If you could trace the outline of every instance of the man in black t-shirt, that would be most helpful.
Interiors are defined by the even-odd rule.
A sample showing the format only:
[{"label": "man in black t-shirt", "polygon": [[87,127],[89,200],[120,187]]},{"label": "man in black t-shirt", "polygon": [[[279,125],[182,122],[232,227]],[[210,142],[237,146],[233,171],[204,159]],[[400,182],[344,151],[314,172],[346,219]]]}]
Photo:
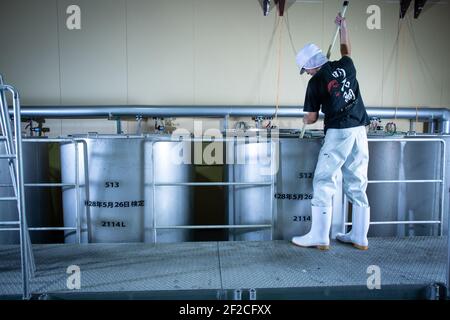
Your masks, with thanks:
[{"label": "man in black t-shirt", "polygon": [[370,209],[366,193],[368,161],[369,159],[367,137],[365,126],[369,124],[369,119],[360,93],[359,86],[356,76],[356,70],[350,55],[350,43],[345,19],[338,15],[336,22],[340,27],[341,52],[342,58],[337,61],[329,61],[315,44],[307,44],[298,54],[296,59],[301,75],[305,72],[313,77],[308,82],[303,110],[307,112],[303,119],[305,124],[312,124],[318,120],[318,113],[321,109],[325,116],[324,123],[325,138],[315,170],[313,183],[314,195],[312,201],[312,224],[310,232],[303,236],[293,237],[292,242],[297,245],[304,247],[315,247],[324,250],[329,248],[329,233],[331,225],[332,207],[332,198],[336,191],[336,175],[342,169],[344,192],[352,204],[352,230],[346,234],[338,234],[337,239],[343,242],[353,244],[357,249],[368,250],[367,232],[369,228],[370,214]]}]

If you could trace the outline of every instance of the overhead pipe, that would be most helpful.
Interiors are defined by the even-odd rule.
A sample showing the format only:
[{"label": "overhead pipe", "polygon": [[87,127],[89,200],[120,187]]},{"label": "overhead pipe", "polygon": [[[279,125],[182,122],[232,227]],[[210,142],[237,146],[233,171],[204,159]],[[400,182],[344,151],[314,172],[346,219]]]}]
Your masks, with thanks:
[{"label": "overhead pipe", "polygon": [[[221,117],[230,116],[234,117],[257,116],[264,116],[269,117],[274,115],[276,110],[274,106],[223,106],[211,105],[199,106],[185,105],[181,106],[177,105],[158,106],[150,105],[106,105],[102,106],[38,106],[22,107],[22,117],[67,118],[71,118],[75,117],[82,118],[94,118],[135,116],[152,117]],[[302,117],[305,113],[298,107],[280,107],[277,115],[285,117]]]},{"label": "overhead pipe", "polygon": [[[21,108],[21,114],[23,118],[34,118],[38,117],[49,118],[103,118],[134,117],[138,116],[147,117],[252,117],[257,116],[270,117],[274,115],[276,110],[275,106],[219,106],[215,105],[203,106],[181,106],[177,105],[173,106],[139,105],[105,105],[103,106],[26,106]],[[419,108],[367,107],[368,115],[383,118],[391,119],[395,118],[400,119],[417,119],[423,121],[432,121],[436,120],[438,123],[438,131],[441,133],[450,133],[450,110],[443,108]],[[278,113],[278,117],[302,117],[307,113],[302,110],[302,106],[295,107],[289,106],[279,106]],[[323,117],[322,113],[319,117]]]},{"label": "overhead pipe", "polygon": [[[159,117],[188,117],[192,116],[219,117],[230,116],[234,117],[247,116],[273,116],[276,110],[274,106],[219,106],[215,105],[195,106],[185,106],[169,105],[165,106],[145,105],[105,105],[101,106],[24,106],[21,111],[22,117],[67,118],[75,118],[73,117],[86,118],[129,116],[134,117],[138,115],[148,117],[152,116]],[[435,119],[450,120],[450,110],[443,108],[404,108],[382,107],[366,107],[369,116],[377,116],[385,118],[391,118],[414,119],[426,120]],[[302,110],[303,106],[279,106],[278,115],[284,117],[301,117],[307,113]]]}]

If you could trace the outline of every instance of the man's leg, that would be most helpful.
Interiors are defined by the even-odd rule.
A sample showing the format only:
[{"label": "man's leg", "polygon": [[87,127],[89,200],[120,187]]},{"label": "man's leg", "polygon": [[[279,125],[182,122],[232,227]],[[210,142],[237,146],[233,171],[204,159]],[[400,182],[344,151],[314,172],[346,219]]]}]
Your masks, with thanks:
[{"label": "man's leg", "polygon": [[343,178],[344,192],[353,205],[352,210],[352,230],[346,234],[337,234],[337,240],[347,243],[351,243],[356,247],[363,250],[368,250],[368,242],[367,237],[370,221],[370,208],[366,193],[368,177],[367,179],[368,163],[369,158],[367,138],[364,126],[359,129],[356,133],[355,143],[351,153],[342,168]]},{"label": "man's leg", "polygon": [[314,193],[312,201],[312,223],[310,232],[303,236],[292,238],[292,242],[298,246],[307,247],[317,247],[324,250],[329,248],[329,233],[331,225],[332,207],[332,198],[336,191],[336,181],[337,175],[352,148],[354,140],[348,129],[329,129],[326,135],[324,143],[320,151],[318,161],[314,175],[313,185]]}]

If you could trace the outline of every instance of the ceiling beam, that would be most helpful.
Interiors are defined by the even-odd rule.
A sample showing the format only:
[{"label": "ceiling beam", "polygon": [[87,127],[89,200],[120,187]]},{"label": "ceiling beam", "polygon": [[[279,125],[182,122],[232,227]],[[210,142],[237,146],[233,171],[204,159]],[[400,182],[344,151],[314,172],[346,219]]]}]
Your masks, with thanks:
[{"label": "ceiling beam", "polygon": [[283,16],[284,14],[285,7],[286,1],[287,0],[277,0],[277,4],[278,8],[279,16]]},{"label": "ceiling beam", "polygon": [[270,8],[270,0],[263,0],[262,2],[263,12],[264,16],[267,16],[269,14]]},{"label": "ceiling beam", "polygon": [[400,19],[402,19],[404,18],[409,7],[411,2],[411,0],[400,0]]},{"label": "ceiling beam", "polygon": [[417,19],[422,11],[422,10],[424,6],[427,1],[428,0],[415,0],[414,11],[414,18]]}]

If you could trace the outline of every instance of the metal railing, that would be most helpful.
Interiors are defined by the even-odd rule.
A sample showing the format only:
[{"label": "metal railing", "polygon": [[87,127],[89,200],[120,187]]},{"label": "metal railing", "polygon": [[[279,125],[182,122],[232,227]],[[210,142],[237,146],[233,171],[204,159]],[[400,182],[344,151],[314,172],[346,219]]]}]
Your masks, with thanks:
[{"label": "metal railing", "polygon": [[[444,224],[445,192],[446,184],[445,178],[446,156],[446,143],[443,139],[429,138],[411,138],[407,139],[403,138],[395,139],[383,139],[369,138],[368,141],[377,142],[383,142],[387,141],[412,143],[417,142],[437,142],[442,145],[441,152],[441,161],[440,163],[441,179],[406,180],[369,180],[368,184],[385,183],[438,183],[441,185],[440,196],[440,201],[439,220],[405,221],[384,221],[370,222],[370,225],[396,225],[419,224],[439,224],[439,235],[443,236]],[[447,298],[450,298],[450,234],[447,234],[447,257],[446,272],[445,276],[446,280],[446,294]],[[344,195],[344,225],[348,226],[352,224],[345,221],[348,211],[348,201]],[[448,217],[448,228],[447,233],[450,233],[450,217]]]},{"label": "metal railing", "polygon": [[[153,241],[157,243],[157,230],[168,229],[184,229],[188,230],[197,229],[252,229],[271,228],[271,239],[274,239],[274,227],[276,219],[274,207],[274,201],[273,197],[275,186],[275,177],[272,173],[270,182],[189,182],[157,183],[155,177],[155,168],[154,147],[156,143],[163,142],[154,139],[150,140],[152,153],[151,157],[152,167],[152,213]],[[271,190],[271,197],[270,208],[272,215],[272,224],[266,224],[238,225],[233,224],[223,225],[158,225],[155,205],[156,193],[156,187],[167,187],[170,186],[183,186],[190,187],[213,186],[225,186],[233,188],[233,195],[235,186],[270,186]],[[440,224],[440,233],[442,236],[443,231],[445,184],[446,148],[446,142],[442,139],[433,139],[406,138],[382,139],[367,139],[372,142],[388,142],[386,141],[411,143],[418,142],[436,142],[442,144],[441,152],[440,179],[382,180],[369,180],[368,184],[377,184],[388,183],[392,184],[405,183],[437,183],[441,185],[440,191],[439,220],[397,221],[381,221],[371,222],[371,225],[404,224]],[[40,231],[55,230],[76,230],[78,242],[81,242],[81,227],[80,202],[79,160],[78,143],[85,142],[83,139],[31,139],[24,142],[69,142],[74,143],[75,153],[75,183],[41,183],[25,184],[26,187],[75,187],[77,206],[76,217],[77,225],[74,227],[50,227],[30,228],[30,230]],[[447,288],[449,288],[450,278],[450,252],[447,267]],[[273,158],[273,144],[270,140],[271,150],[271,158]],[[84,171],[86,177],[87,164],[84,164]],[[345,227],[352,224],[344,221]],[[84,153],[87,153],[87,148],[84,148]],[[450,236],[448,245],[450,250]],[[346,206],[343,212],[347,212]],[[84,185],[88,185],[87,180]],[[344,201],[345,206],[348,201]],[[343,215],[345,220],[347,215]],[[229,138],[220,140],[225,141]],[[13,222],[4,222],[9,223],[13,224]],[[192,141],[188,139],[185,141]]]},{"label": "metal railing", "polygon": [[[70,227],[29,227],[28,230],[33,231],[76,231],[77,242],[81,244],[81,236],[80,193],[79,170],[79,159],[78,144],[84,142],[71,138],[53,138],[49,139],[23,139],[22,143],[71,143],[74,145],[75,163],[75,183],[24,183],[24,186],[28,188],[58,188],[71,187],[75,188],[76,206],[76,226]],[[19,228],[0,228],[0,231],[17,231]],[[6,184],[0,184],[0,187],[12,187],[12,185]],[[5,224],[4,222],[0,222],[0,224]],[[84,152],[87,152],[84,147]]]},{"label": "metal railing", "polygon": [[[371,221],[369,225],[386,225],[419,224],[440,224],[439,235],[443,235],[444,219],[445,184],[446,144],[443,139],[431,138],[380,138],[382,139],[374,138],[369,138],[368,142],[404,142],[408,143],[421,142],[437,142],[442,145],[440,163],[441,179],[426,179],[416,180],[412,179],[410,180],[406,179],[402,180],[369,180],[367,184],[382,184],[384,183],[389,184],[412,183],[438,183],[441,185],[440,196],[440,201],[439,220],[428,220],[416,221],[412,220],[398,221]],[[348,200],[344,193],[344,202],[343,206],[344,218],[344,226],[350,226],[353,224],[346,221],[348,214]]]},{"label": "metal railing", "polygon": [[[274,236],[274,223],[275,215],[273,196],[275,184],[275,179],[273,174],[270,174],[271,178],[270,182],[189,182],[159,183],[155,182],[155,176],[154,167],[155,161],[154,156],[154,145],[163,141],[157,141],[151,140],[152,160],[152,208],[152,218],[153,242],[157,243],[157,230],[164,229],[246,229],[271,229],[271,240]],[[271,200],[270,211],[272,220],[270,224],[252,224],[238,225],[234,224],[220,225],[170,225],[158,226],[155,211],[156,187],[165,187],[168,186],[187,186],[191,187],[212,186],[225,186],[233,188],[233,197],[235,193],[234,186],[248,186],[252,187],[263,186],[270,186],[271,194],[270,198]],[[273,142],[269,141],[270,147],[271,161],[270,165],[272,170],[274,154]],[[213,141],[227,142],[231,141],[236,144],[236,139],[232,138],[220,138]],[[204,140],[190,138],[184,141],[195,142],[203,142]],[[234,206],[232,211],[235,211]]]},{"label": "metal railing", "polygon": [[[273,201],[272,196],[270,208],[272,224],[222,225],[167,225],[161,226],[157,225],[155,202],[155,197],[156,187],[179,186],[199,187],[204,186],[226,186],[230,187],[241,186],[250,186],[261,187],[266,186],[271,187],[271,192],[273,195],[274,186],[275,182],[274,175],[271,175],[271,180],[268,182],[185,182],[163,183],[157,183],[155,180],[154,164],[155,160],[153,156],[155,143],[163,142],[168,140],[159,141],[154,138],[150,140],[152,152],[152,197],[153,199],[152,203],[153,235],[153,241],[157,243],[157,230],[162,229],[254,229],[271,228],[271,239],[273,239],[274,233],[274,214]],[[31,231],[76,231],[77,238],[77,242],[81,244],[82,230],[81,214],[80,206],[81,202],[80,197],[80,190],[79,173],[80,169],[79,162],[79,158],[78,143],[86,143],[82,138],[55,138],[51,139],[26,139],[22,142],[33,143],[71,143],[74,145],[75,167],[75,183],[25,183],[24,186],[28,188],[59,187],[74,187],[76,190],[76,227],[34,227],[28,229]],[[0,231],[14,231],[19,229],[11,227],[12,228],[0,228]],[[230,138],[218,139],[215,141],[234,141],[236,139]],[[202,140],[189,138],[190,142],[198,142]],[[11,187],[11,185],[5,184],[0,184],[0,187]],[[269,142],[271,147],[271,155],[273,155],[273,143]],[[85,163],[83,167],[85,177],[87,167]],[[85,155],[87,152],[87,148],[83,148]],[[148,138],[143,137],[144,141]],[[87,187],[85,191],[87,194]]]},{"label": "metal railing", "polygon": [[[5,150],[6,154],[2,156],[2,159],[7,159],[11,180],[15,195],[15,197],[5,197],[1,199],[4,201],[17,201],[18,221],[10,221],[0,222],[0,225],[18,225],[20,244],[21,270],[22,280],[22,298],[26,299],[30,298],[30,280],[34,275],[36,268],[27,223],[23,174],[23,156],[21,130],[20,96],[15,88],[8,85],[4,85],[2,77],[0,75],[0,100],[2,140],[5,145]],[[13,106],[14,139],[12,134],[11,121],[8,111],[8,103],[4,92],[9,92],[12,96]]]}]

